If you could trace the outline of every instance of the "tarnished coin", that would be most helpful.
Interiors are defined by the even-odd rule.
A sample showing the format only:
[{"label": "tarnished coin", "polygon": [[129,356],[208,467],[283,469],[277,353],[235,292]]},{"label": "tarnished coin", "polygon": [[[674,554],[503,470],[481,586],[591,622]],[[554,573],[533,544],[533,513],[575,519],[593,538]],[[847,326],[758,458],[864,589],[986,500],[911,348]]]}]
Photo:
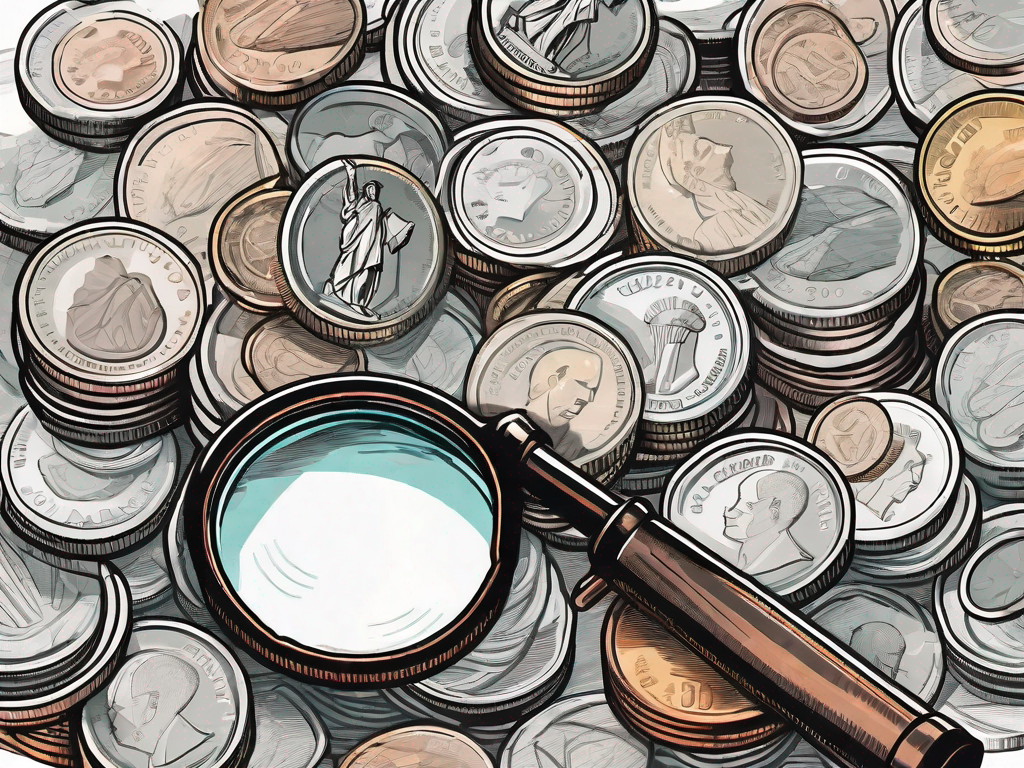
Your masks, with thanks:
[{"label": "tarnished coin", "polygon": [[797,4],[780,8],[767,18],[754,34],[753,53],[755,74],[767,99],[772,105],[794,120],[812,123],[833,121],[849,113],[861,98],[867,85],[867,62],[843,21],[824,7],[811,4]]},{"label": "tarnished coin", "polygon": [[430,189],[434,189],[440,164],[450,144],[450,131],[430,109],[412,98],[404,91],[386,85],[365,82],[351,84],[332,89],[309,101],[299,110],[289,124],[287,147],[289,164],[300,180],[315,167],[328,160],[348,156],[376,157],[392,161],[410,171]]},{"label": "tarnished coin", "polygon": [[491,88],[511,103],[528,110],[555,116],[571,116],[592,110],[628,90],[644,71],[651,56],[658,36],[657,14],[652,0],[619,0],[594,6],[581,13],[566,5],[550,7],[542,0],[486,0],[475,4],[469,25],[469,41],[480,73]]},{"label": "tarnished coin", "polygon": [[633,234],[646,250],[661,248],[702,260],[721,274],[730,275],[760,263],[781,246],[794,218],[801,190],[803,165],[792,139],[769,112],[749,102],[725,96],[700,96],[676,102],[651,113],[640,126],[628,153],[625,181]]},{"label": "tarnished coin", "polygon": [[17,414],[4,436],[2,478],[9,519],[14,529],[33,544],[71,556],[109,556],[146,538],[163,520],[178,467],[179,451],[173,434],[167,434],[139,445],[113,449],[93,449],[65,444],[45,431],[31,412],[26,408]]},{"label": "tarnished coin", "polygon": [[680,466],[669,482],[662,499],[662,514],[686,533],[781,596],[800,604],[829,588],[845,571],[853,544],[855,502],[849,484],[834,465],[807,444],[788,436],[753,431],[739,432],[712,442]]},{"label": "tarnished coin", "polygon": [[440,709],[464,716],[472,713],[475,721],[494,717],[504,724],[539,706],[559,692],[572,669],[575,646],[576,614],[570,603],[558,567],[539,538],[524,531],[520,545],[519,559],[509,596],[495,625],[469,654],[440,672],[408,688],[409,693]]},{"label": "tarnished coin", "polygon": [[565,306],[590,315],[622,335],[640,364],[647,393],[643,416],[646,431],[663,431],[670,434],[688,433],[720,424],[738,409],[749,391],[750,330],[738,299],[725,280],[703,265],[667,253],[606,260],[574,289]]},{"label": "tarnished coin", "polygon": [[918,150],[915,175],[920,191],[923,215],[931,230],[941,239],[955,248],[971,254],[995,255],[1019,252],[1024,246],[1024,177],[1011,170],[1024,140],[1024,94],[992,90],[965,97],[949,106],[933,120]]},{"label": "tarnished coin", "polygon": [[117,214],[159,228],[186,247],[202,266],[204,279],[213,279],[208,254],[210,230],[219,212],[236,195],[262,181],[271,187],[282,172],[281,162],[271,137],[251,112],[229,103],[194,101],[167,112],[140,128],[126,147],[118,164],[115,203]]},{"label": "tarnished coin", "polygon": [[835,588],[806,608],[805,613],[815,624],[857,653],[896,684],[927,702],[933,702],[938,695],[943,682],[945,666],[942,644],[932,616],[916,602],[892,589],[868,584],[844,584]]},{"label": "tarnished coin", "polygon": [[362,371],[366,366],[366,356],[363,351],[330,343],[313,335],[286,313],[280,313],[268,318],[251,329],[243,342],[242,355],[243,366],[265,392],[321,374]]},{"label": "tarnished coin", "polygon": [[694,651],[684,645],[653,619],[620,598],[611,606],[603,630],[602,653],[606,681],[613,695],[612,706],[637,729],[660,741],[682,748],[715,751],[721,753],[762,743],[772,738],[785,728],[779,716],[752,701]]},{"label": "tarnished coin", "polygon": [[[870,398],[859,396],[849,396],[834,401],[823,407],[814,417],[807,429],[807,440],[835,461],[845,476],[852,482],[862,479],[879,476],[892,466],[896,456],[890,456],[894,440],[893,425],[886,409]],[[896,443],[901,446],[904,441],[900,437]]]},{"label": "tarnished coin", "polygon": [[986,77],[952,66],[937,53],[927,33],[923,10],[924,0],[911,0],[900,13],[890,53],[890,65],[893,75],[893,86],[902,113],[909,125],[919,132],[947,105],[968,94],[995,88],[1008,88],[1014,90],[1024,90],[1024,73],[1005,77]]},{"label": "tarnished coin", "polygon": [[935,49],[947,62],[962,70],[988,76],[1003,76],[1024,73],[1024,37],[1021,33],[1019,9],[1016,3],[1008,3],[997,0],[972,0],[966,4],[945,0],[927,0],[924,9],[925,24]]},{"label": "tarnished coin", "polygon": [[519,725],[504,744],[499,760],[499,768],[592,768],[596,763],[620,768],[645,768],[648,760],[648,745],[631,735],[615,716],[606,702],[604,693],[592,693],[562,699],[546,708]]},{"label": "tarnished coin", "polygon": [[291,190],[260,189],[244,193],[227,204],[214,222],[210,237],[210,261],[215,278],[227,294],[244,308],[256,312],[270,312],[283,308],[284,304],[274,278],[273,264],[279,260],[278,244],[284,210],[291,196]]},{"label": "tarnished coin", "polygon": [[935,288],[934,307],[934,318],[940,339],[944,339],[960,324],[980,314],[998,310],[1015,310],[1024,309],[1024,269],[1011,262],[1001,261],[973,261],[955,265],[944,272],[940,277]]},{"label": "tarnished coin", "polygon": [[258,3],[237,3],[230,0],[209,0],[201,8],[197,23],[196,48],[199,59],[209,77],[227,94],[239,101],[255,105],[280,108],[298,104],[347,78],[363,57],[366,22],[366,7],[360,0],[318,0],[312,3],[293,0],[270,0]]},{"label": "tarnished coin", "polygon": [[130,768],[159,761],[169,765],[177,763],[214,768],[235,768],[249,755],[254,735],[254,719],[248,680],[232,652],[220,641],[196,627],[173,620],[145,619],[134,622],[125,658],[108,685],[87,701],[81,715],[80,741],[86,761],[97,768]]},{"label": "tarnished coin", "polygon": [[970,471],[986,492],[997,498],[1010,500],[1024,497],[1024,384],[1021,380],[1024,363],[1024,314],[1012,312],[998,312],[981,316],[960,325],[945,344],[937,364],[933,392],[933,402],[950,417],[960,438]]},{"label": "tarnished coin", "polygon": [[153,389],[176,376],[178,365],[189,355],[199,335],[206,303],[198,266],[179,244],[156,230],[137,223],[101,220],[76,226],[48,242],[27,263],[18,284],[16,318],[31,352],[51,370],[51,376],[87,390],[126,392]]},{"label": "tarnished coin", "polygon": [[415,766],[419,768],[491,768],[492,760],[480,746],[463,734],[441,727],[425,724],[391,730],[374,737],[355,747],[337,768],[373,768],[384,765]]},{"label": "tarnished coin", "polygon": [[[831,147],[803,151],[804,175],[797,218],[783,248],[756,268],[731,280],[754,315],[780,323],[827,332],[890,320],[908,305],[918,285],[917,274],[924,234],[910,198],[893,169],[859,149]],[[799,332],[794,338],[775,338],[778,343],[794,348],[814,344],[814,336],[801,343]],[[852,345],[844,342],[842,349],[850,352]]]},{"label": "tarnished coin", "polygon": [[318,716],[304,696],[289,684],[276,676],[252,679],[256,738],[252,756],[248,759],[247,768],[315,768],[325,756],[328,746],[326,731]]},{"label": "tarnished coin", "polygon": [[26,27],[19,45],[15,77],[21,103],[41,128],[59,141],[82,148],[108,151],[126,142],[132,132],[151,115],[179,99],[183,82],[183,49],[178,40],[164,23],[144,13],[139,5],[121,0],[93,3],[71,0],[49,6]]},{"label": "tarnished coin", "polygon": [[319,166],[289,200],[282,226],[280,262],[275,277],[287,307],[301,324],[320,337],[342,344],[372,345],[382,343],[407,333],[435,308],[448,286],[453,265],[442,218],[435,199],[414,175],[389,161],[364,158],[334,160]]},{"label": "tarnished coin", "polygon": [[621,337],[583,314],[563,312],[535,312],[518,317],[501,326],[478,347],[471,365],[466,388],[466,404],[485,418],[522,407],[535,424],[549,435],[555,452],[593,476],[617,472],[628,458],[643,409],[643,380],[635,359]]}]

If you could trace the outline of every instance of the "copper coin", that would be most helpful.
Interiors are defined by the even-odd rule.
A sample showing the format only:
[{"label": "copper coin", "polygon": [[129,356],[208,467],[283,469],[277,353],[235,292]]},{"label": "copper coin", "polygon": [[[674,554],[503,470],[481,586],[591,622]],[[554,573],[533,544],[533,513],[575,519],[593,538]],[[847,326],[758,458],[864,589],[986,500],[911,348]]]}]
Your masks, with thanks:
[{"label": "copper coin", "polygon": [[686,748],[729,750],[764,742],[779,732],[785,725],[777,715],[754,702],[703,659],[643,612],[619,599],[610,609],[604,628],[603,661],[617,710],[639,730]]},{"label": "copper coin", "polygon": [[270,312],[283,308],[284,304],[273,276],[272,266],[279,258],[278,242],[281,222],[291,191],[258,189],[246,192],[226,205],[215,222],[211,238],[211,263],[216,280],[234,300],[248,310],[258,312]]},{"label": "copper coin", "polygon": [[841,398],[826,405],[817,413],[808,428],[807,439],[835,461],[847,479],[859,481],[876,472],[889,455],[894,437],[892,422],[886,410],[874,400],[865,397],[851,396]]},{"label": "copper coin", "polygon": [[922,201],[922,212],[931,230],[948,245],[965,252],[994,255],[1018,252],[1024,248],[1024,176],[1019,167],[1024,148],[1024,95],[1010,91],[988,90],[967,97],[951,105],[933,121],[919,148],[915,170]]},{"label": "copper coin", "polygon": [[529,274],[507,284],[494,295],[487,308],[484,319],[486,332],[490,334],[501,324],[535,308],[536,303],[550,287],[551,283],[563,274],[558,271],[547,271]]},{"label": "copper coin", "polygon": [[295,105],[345,79],[356,67],[363,57],[366,16],[364,4],[358,0],[275,0],[239,2],[232,0],[209,0],[201,10],[197,43],[200,60],[211,79],[226,92],[245,102],[269,106],[290,106]]},{"label": "copper coin", "polygon": [[941,276],[936,286],[933,317],[937,333],[943,338],[960,324],[982,313],[1002,309],[1024,309],[1024,269],[1011,262],[991,261],[971,261],[954,265]]},{"label": "copper coin", "polygon": [[817,5],[792,5],[780,9],[770,16],[756,33],[754,44],[754,72],[769,102],[789,117],[804,122],[830,122],[847,114],[857,105],[867,85],[868,73],[867,62],[848,29],[841,19]]},{"label": "copper coin", "polygon": [[244,367],[263,389],[269,391],[319,374],[366,371],[366,356],[363,351],[340,346],[323,340],[310,333],[286,313],[278,313],[252,328],[243,343],[242,359]]},{"label": "copper coin", "polygon": [[427,725],[419,725],[391,730],[370,739],[355,747],[337,768],[492,768],[493,762],[484,750],[468,737],[447,728]]}]

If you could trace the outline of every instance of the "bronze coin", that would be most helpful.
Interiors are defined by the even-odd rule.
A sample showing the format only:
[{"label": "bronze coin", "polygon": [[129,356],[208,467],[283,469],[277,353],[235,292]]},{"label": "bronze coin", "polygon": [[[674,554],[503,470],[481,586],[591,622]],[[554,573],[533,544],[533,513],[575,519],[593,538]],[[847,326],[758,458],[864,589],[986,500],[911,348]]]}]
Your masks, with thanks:
[{"label": "bronze coin", "polygon": [[933,318],[936,330],[942,338],[949,334],[956,326],[982,313],[1002,309],[1024,309],[1024,269],[1011,262],[993,261],[971,261],[954,265],[940,276],[936,287]]},{"label": "bronze coin", "polygon": [[532,273],[511,282],[500,289],[492,298],[485,313],[485,329],[488,334],[492,333],[499,325],[524,313],[535,308],[536,303],[549,288],[552,282],[563,274],[558,271],[546,271],[544,272]]},{"label": "bronze coin", "polygon": [[447,728],[428,725],[419,725],[394,729],[373,737],[354,748],[337,768],[492,768],[493,764],[486,752],[468,737]]},{"label": "bronze coin", "polygon": [[814,417],[808,427],[807,439],[836,462],[842,472],[851,482],[860,481],[877,471],[889,455],[894,436],[892,422],[886,410],[874,400],[864,397],[851,396],[838,399],[824,406]]}]

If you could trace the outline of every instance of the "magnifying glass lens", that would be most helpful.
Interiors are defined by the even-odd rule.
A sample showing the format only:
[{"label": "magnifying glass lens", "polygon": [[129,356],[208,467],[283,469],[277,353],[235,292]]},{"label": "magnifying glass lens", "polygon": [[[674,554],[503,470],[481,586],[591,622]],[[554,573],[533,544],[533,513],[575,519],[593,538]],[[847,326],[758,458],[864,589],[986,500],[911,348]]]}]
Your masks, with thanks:
[{"label": "magnifying glass lens", "polygon": [[374,654],[407,648],[440,631],[461,615],[481,590],[492,568],[496,524],[494,495],[472,455],[448,435],[393,411],[363,409],[315,415],[281,427],[256,444],[230,477],[216,515],[214,528],[223,572],[240,599],[272,632],[307,647],[338,654]]}]

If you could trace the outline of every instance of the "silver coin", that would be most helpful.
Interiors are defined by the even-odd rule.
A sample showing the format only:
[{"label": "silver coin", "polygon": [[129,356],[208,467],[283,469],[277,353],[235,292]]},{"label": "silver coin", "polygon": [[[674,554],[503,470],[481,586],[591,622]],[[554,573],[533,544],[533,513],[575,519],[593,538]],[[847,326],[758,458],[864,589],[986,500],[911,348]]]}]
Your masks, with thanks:
[{"label": "silver coin", "polygon": [[313,333],[341,343],[379,343],[405,334],[437,305],[449,282],[451,267],[444,224],[434,198],[412,174],[388,161],[359,158],[333,160],[318,167],[290,199],[282,224],[280,289],[292,314]]},{"label": "silver coin", "polygon": [[1024,362],[1024,317],[1018,312],[998,312],[983,315],[960,325],[946,342],[936,367],[933,398],[937,407],[949,415],[960,437],[968,462],[968,468],[986,491],[997,498],[1012,499],[1024,497],[1024,425],[1019,414],[1024,413],[1024,386],[1019,381],[1019,371]]},{"label": "silver coin", "polygon": [[46,365],[75,380],[107,387],[133,387],[170,375],[196,342],[205,308],[205,297],[197,265],[177,243],[153,229],[128,222],[95,221],[79,225],[39,248],[25,268],[17,301],[18,321],[32,350]]},{"label": "silver coin", "polygon": [[[934,590],[934,605],[939,628],[946,644],[948,662],[960,681],[989,700],[1013,703],[1019,700],[1024,684],[1024,624],[1019,617],[1001,621],[979,619],[969,613],[961,598],[964,588],[997,601],[1013,600],[1019,587],[1019,573],[1015,570],[1013,558],[1003,559],[1004,550],[992,550],[969,574],[965,565],[936,579]],[[1018,539],[1024,537],[1024,510],[1018,505],[1005,505],[984,511],[980,537],[980,546],[1010,533]],[[960,583],[965,577],[970,577],[967,584]]]},{"label": "silver coin", "polygon": [[133,608],[137,609],[152,603],[165,594],[172,586],[162,537],[158,535],[153,537],[142,546],[111,560],[127,580]]},{"label": "silver coin", "polygon": [[645,768],[648,761],[649,746],[631,735],[619,721],[607,704],[603,693],[592,693],[563,699],[534,715],[512,732],[502,749],[499,761],[500,768],[600,768],[604,766],[619,768]]},{"label": "silver coin", "polygon": [[[185,524],[183,512],[183,500],[180,494],[174,501],[171,515],[168,522],[165,544],[170,576],[174,591],[175,602],[191,621],[208,630],[220,631],[203,600],[201,587],[191,559],[191,555],[185,541]],[[178,488],[187,483],[187,475]]]},{"label": "silver coin", "polygon": [[647,768],[795,768],[794,764],[789,761],[788,757],[801,742],[801,738],[795,731],[784,730],[779,735],[758,746],[729,750],[723,750],[704,752],[676,750],[664,745],[654,743],[652,747],[651,758]]},{"label": "silver coin", "polygon": [[922,131],[933,118],[949,104],[966,95],[987,89],[1002,88],[1013,90],[1024,90],[1024,77],[1017,75],[1005,77],[984,77],[952,66],[937,54],[926,32],[923,0],[912,0],[900,14],[894,35],[891,53],[891,63],[895,93],[902,112],[915,130]]},{"label": "silver coin", "polygon": [[738,299],[726,281],[703,265],[672,255],[648,254],[607,262],[577,285],[567,301],[567,307],[587,313],[619,333],[637,358],[641,368],[647,392],[643,417],[646,422],[692,426],[713,425],[727,417],[739,404],[741,395],[745,394],[750,354],[750,330]]},{"label": "silver coin", "polygon": [[87,701],[81,715],[81,741],[87,761],[98,768],[142,768],[156,764],[201,766],[207,768],[236,765],[252,738],[254,719],[248,681],[232,652],[216,638],[191,625],[171,620],[149,619],[135,621],[124,661],[106,687]]},{"label": "silver coin", "polygon": [[941,0],[930,0],[925,9],[925,17],[933,44],[944,58],[958,68],[990,76],[1004,76],[1024,73],[1024,35],[1021,35],[1018,3],[1008,3],[997,0],[973,0],[966,4]]},{"label": "silver coin", "polygon": [[567,120],[566,125],[595,142],[610,163],[618,163],[623,159],[627,145],[644,115],[672,99],[690,93],[697,85],[698,59],[691,33],[686,27],[670,18],[658,18],[659,33],[655,49],[651,57],[651,62],[645,72],[625,94],[592,113]]},{"label": "silver coin", "polygon": [[886,677],[927,702],[933,702],[939,693],[944,678],[945,668],[942,644],[932,616],[916,602],[895,590],[868,584],[838,585],[803,611],[816,625],[859,654]]},{"label": "silver coin", "polygon": [[171,433],[147,442],[156,448],[142,464],[133,463],[126,468],[118,467],[115,459],[107,471],[94,460],[84,464],[77,461],[77,452],[46,432],[26,407],[14,418],[3,439],[2,479],[6,498],[13,515],[13,525],[22,535],[38,545],[57,549],[70,556],[110,555],[143,539],[161,523],[177,472],[179,453],[174,437]]},{"label": "silver coin", "polygon": [[710,443],[679,467],[669,482],[662,499],[662,514],[680,529],[778,594],[796,602],[803,602],[831,586],[844,571],[853,545],[854,501],[850,487],[833,463],[812,447],[791,437],[761,432],[740,432]]},{"label": "silver coin", "polygon": [[773,115],[753,103],[727,96],[699,96],[676,102],[651,113],[640,126],[627,155],[626,184],[634,235],[662,248],[699,259],[726,275],[742,271],[764,260],[780,246],[793,220],[801,190],[802,163],[792,140]]},{"label": "silver coin", "polygon": [[262,395],[263,391],[242,365],[242,349],[244,340],[250,330],[265,319],[265,315],[249,312],[229,300],[223,299],[215,305],[204,323],[202,335],[196,356],[198,376],[215,409],[208,415],[225,420],[250,402]]},{"label": "silver coin", "polygon": [[247,764],[247,768],[313,768],[319,764],[328,747],[326,731],[318,716],[302,694],[288,682],[282,680],[275,676],[252,679],[256,737],[253,753]]},{"label": "silver coin", "polygon": [[178,99],[182,82],[182,48],[170,29],[159,20],[148,16],[134,3],[117,0],[95,3],[70,0],[48,7],[23,32],[17,63],[18,83],[26,109],[44,126],[54,126],[64,135],[69,133],[92,137],[116,137],[120,143],[151,114]]},{"label": "silver coin", "polygon": [[781,250],[746,274],[733,278],[733,284],[756,313],[808,328],[850,327],[889,317],[896,303],[904,304],[919,263],[923,235],[920,221],[895,171],[857,149],[825,148],[804,150],[804,184],[795,223]]},{"label": "silver coin", "polygon": [[986,754],[984,764],[986,768],[1014,768],[1024,756],[1021,752],[1024,746],[1024,705],[1019,702],[999,704],[979,697],[962,685],[956,685],[939,709],[940,714],[946,715],[983,743]]},{"label": "silver coin", "polygon": [[453,165],[448,181],[446,213],[449,225],[461,250],[505,264],[536,269],[567,268],[594,257],[608,244],[614,232],[619,201],[615,179],[607,162],[596,147],[559,123],[551,120],[512,120],[489,123],[486,135],[478,136]]},{"label": "silver coin", "polygon": [[514,115],[516,110],[498,98],[483,82],[470,55],[468,26],[472,5],[471,0],[411,0],[399,5],[387,24],[384,53],[384,74],[389,83],[414,93],[420,93],[452,122],[461,124],[487,118]]},{"label": "silver coin", "polygon": [[450,288],[433,314],[402,338],[366,349],[367,371],[395,375],[433,387],[461,400],[463,396],[465,383],[473,353],[483,337],[481,316],[474,302],[457,288]]},{"label": "silver coin", "polygon": [[[818,140],[830,140],[864,131],[883,116],[893,100],[888,71],[890,41],[896,21],[896,8],[891,0],[855,0],[838,5],[826,0],[808,0],[808,5],[821,8],[836,16],[850,32],[852,38],[867,64],[867,82],[864,92],[854,108],[839,118],[821,123],[806,123],[781,114],[778,118],[792,130]],[[764,106],[770,103],[756,75],[754,50],[758,33],[770,16],[787,5],[786,0],[753,0],[744,10],[736,38],[736,47],[739,76],[744,90]]]},{"label": "silver coin", "polygon": [[977,485],[969,475],[963,475],[956,503],[947,523],[933,538],[909,549],[899,552],[874,555],[859,552],[851,562],[851,570],[876,581],[919,582],[930,579],[943,572],[959,566],[976,547],[980,528],[981,510]]},{"label": "silver coin", "polygon": [[409,692],[435,706],[461,713],[474,712],[480,715],[500,715],[504,722],[514,720],[556,693],[570,672],[575,642],[575,612],[570,603],[559,571],[543,543],[530,533],[523,532],[518,563],[509,596],[495,625],[469,654],[437,674],[410,687]]},{"label": "silver coin", "polygon": [[402,91],[392,87],[370,83],[354,83],[332,89],[307,102],[296,114],[289,126],[287,145],[289,162],[295,173],[301,177],[323,162],[335,158],[355,155],[381,158],[394,162],[410,171],[429,188],[434,189],[440,164],[450,142],[450,133],[434,113]]},{"label": "silver coin", "polygon": [[263,182],[270,187],[282,173],[282,164],[270,135],[249,110],[223,102],[192,102],[170,110],[142,126],[125,147],[117,172],[115,207],[118,215],[153,225],[184,245],[202,266],[204,280],[213,280],[209,259],[209,234],[214,221],[225,204],[241,192]]},{"label": "silver coin", "polygon": [[704,45],[719,43],[733,39],[736,33],[736,20],[745,5],[744,0],[656,0],[655,4],[659,16],[673,19],[682,24],[694,34],[698,41]]},{"label": "silver coin", "polygon": [[909,197],[913,199],[916,193],[913,186],[914,166],[914,161],[917,145],[909,143],[872,143],[858,145],[858,148],[875,158],[885,161],[895,169],[901,182]]},{"label": "silver coin", "polygon": [[117,154],[90,153],[56,142],[36,128],[20,135],[0,137],[0,240],[23,251],[32,251],[45,239],[76,223],[95,217],[113,215],[114,176],[118,161]]}]

